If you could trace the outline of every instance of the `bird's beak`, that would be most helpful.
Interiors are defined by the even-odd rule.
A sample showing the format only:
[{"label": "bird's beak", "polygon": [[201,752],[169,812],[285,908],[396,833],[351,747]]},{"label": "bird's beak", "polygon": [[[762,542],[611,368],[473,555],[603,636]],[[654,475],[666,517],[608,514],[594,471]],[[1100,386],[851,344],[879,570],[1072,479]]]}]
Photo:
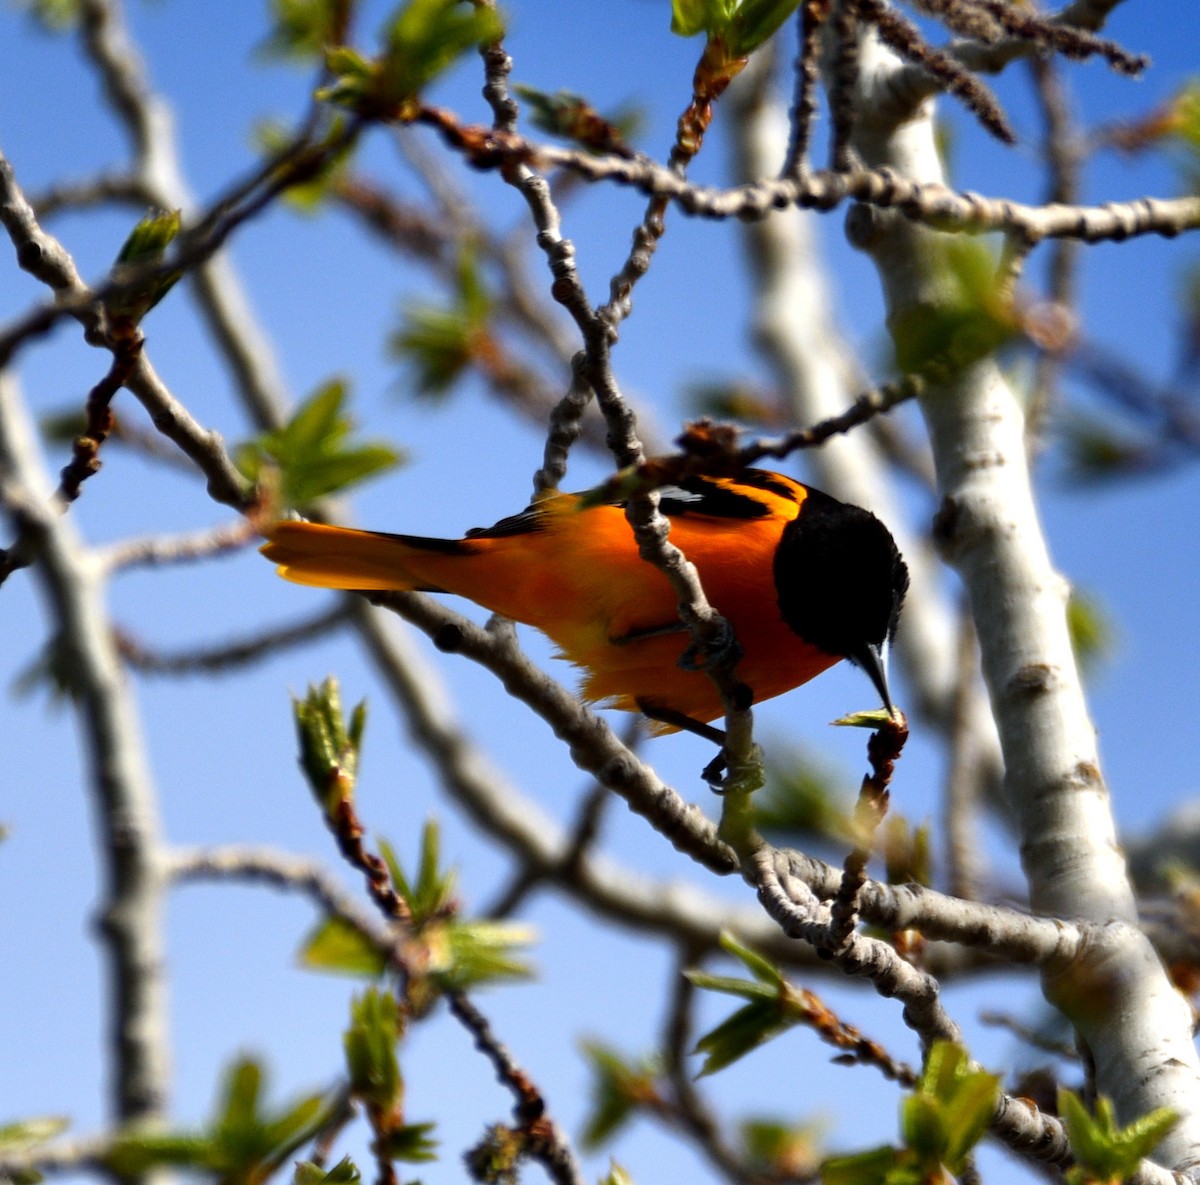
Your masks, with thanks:
[{"label": "bird's beak", "polygon": [[895,716],[896,711],[892,702],[888,685],[887,670],[887,641],[879,645],[867,643],[860,652],[852,657],[868,675],[881,697],[884,705],[890,716]]}]

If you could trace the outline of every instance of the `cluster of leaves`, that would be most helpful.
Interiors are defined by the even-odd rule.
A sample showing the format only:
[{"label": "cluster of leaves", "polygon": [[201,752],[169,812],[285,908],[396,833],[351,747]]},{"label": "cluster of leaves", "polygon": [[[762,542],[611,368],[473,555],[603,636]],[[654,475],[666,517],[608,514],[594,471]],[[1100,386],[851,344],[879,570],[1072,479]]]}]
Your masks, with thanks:
[{"label": "cluster of leaves", "polygon": [[754,798],[755,825],[759,830],[772,833],[785,842],[822,839],[844,843],[853,833],[853,806],[839,790],[838,772],[825,767],[805,752],[781,744],[771,746],[772,757],[767,766],[767,784]]},{"label": "cluster of leaves", "polygon": [[105,1156],[105,1167],[117,1178],[129,1179],[163,1167],[187,1168],[212,1173],[215,1178],[236,1185],[257,1185],[291,1162],[296,1153],[330,1125],[340,1106],[332,1094],[312,1094],[280,1107],[268,1107],[264,1102],[265,1073],[259,1064],[245,1057],[235,1062],[227,1072],[212,1121],[200,1131],[134,1132],[117,1135]]},{"label": "cluster of leaves", "polygon": [[403,1032],[403,1012],[393,994],[371,986],[351,1003],[351,1021],[343,1040],[351,1097],[363,1104],[375,1136],[372,1152],[383,1161],[423,1162],[435,1159],[432,1123],[408,1124],[404,1117],[404,1084],[396,1048]]},{"label": "cluster of leaves", "polygon": [[1180,89],[1168,107],[1165,129],[1182,151],[1181,169],[1185,182],[1192,193],[1200,193],[1200,79],[1193,78]]},{"label": "cluster of leaves", "polygon": [[914,1090],[901,1103],[902,1146],[885,1146],[825,1161],[821,1169],[823,1185],[917,1185],[946,1180],[946,1173],[957,1176],[967,1165],[971,1152],[985,1131],[995,1109],[999,1091],[999,1077],[974,1068],[963,1048],[941,1041],[931,1047],[922,1075]]},{"label": "cluster of leaves", "polygon": [[339,44],[343,41],[352,6],[347,0],[271,0],[271,30],[259,47],[264,56],[306,60],[320,59],[328,47]]},{"label": "cluster of leaves", "polygon": [[[376,980],[385,975],[396,957],[405,969],[404,1009],[409,1016],[424,1016],[442,995],[529,976],[530,968],[517,952],[534,940],[532,928],[513,923],[461,917],[455,894],[456,872],[441,866],[439,830],[431,820],[424,826],[415,876],[406,872],[391,844],[380,838],[378,845],[386,875],[403,908],[404,923],[398,946],[384,945],[338,916],[324,920],[302,945],[301,962],[315,969]],[[346,812],[352,803],[366,717],[365,703],[359,703],[346,723],[336,680],[330,678],[293,704],[300,744],[302,768],[333,830],[358,825]]]},{"label": "cluster of leaves", "polygon": [[[631,1057],[602,1042],[589,1041],[582,1047],[591,1071],[591,1101],[582,1136],[584,1146],[594,1149],[613,1139],[627,1123],[639,1114],[669,1112],[673,1107],[671,1087],[659,1057]],[[739,1125],[739,1153],[746,1164],[766,1178],[812,1177],[819,1162],[820,1133],[815,1126],[757,1117]]]},{"label": "cluster of leaves", "polygon": [[[0,1126],[0,1158],[18,1157],[42,1147],[68,1128],[70,1120],[55,1116],[38,1116]],[[9,1179],[13,1185],[37,1185],[43,1178],[41,1173],[31,1169],[26,1172],[13,1174]]]},{"label": "cluster of leaves", "polygon": [[1142,1159],[1149,1156],[1159,1142],[1178,1121],[1178,1116],[1170,1108],[1159,1108],[1122,1128],[1117,1122],[1111,1101],[1103,1096],[1098,1099],[1094,1113],[1089,1113],[1079,1097],[1069,1090],[1061,1089],[1058,1096],[1058,1109],[1066,1129],[1076,1163],[1066,1174],[1067,1185],[1118,1185],[1132,1177],[1138,1169]]},{"label": "cluster of leaves", "polygon": [[489,349],[488,326],[494,303],[481,274],[474,251],[465,248],[459,253],[450,303],[446,305],[413,302],[405,306],[401,327],[392,335],[389,345],[393,353],[412,369],[415,392],[425,396],[436,397],[446,394],[472,363]]},{"label": "cluster of leaves", "polygon": [[697,1042],[696,1050],[706,1056],[699,1074],[711,1074],[728,1066],[761,1045],[800,1024],[811,1023],[812,1014],[807,993],[793,987],[776,967],[760,955],[739,943],[730,934],[722,934],[721,947],[750,970],[753,979],[716,975],[694,970],[686,972],[694,986],[746,999],[747,1003]]},{"label": "cluster of leaves", "polygon": [[799,0],[672,0],[671,31],[686,38],[703,33],[709,42],[720,42],[730,59],[746,57],[773,35],[797,7]]},{"label": "cluster of leaves", "polygon": [[286,424],[239,446],[234,458],[239,470],[279,507],[307,510],[320,499],[390,469],[403,461],[403,453],[380,441],[352,444],[353,421],[342,411],[347,395],[346,384],[338,378],[324,384],[300,405]]},{"label": "cluster of leaves", "polygon": [[[427,1016],[441,996],[501,981],[527,977],[530,969],[516,951],[533,939],[529,928],[509,923],[461,917],[455,894],[455,873],[442,867],[438,828],[432,820],[424,827],[415,874],[407,872],[389,843],[378,840],[381,859],[358,857],[376,876],[385,877],[401,908],[393,912],[401,924],[382,934],[363,930],[345,918],[333,916],[322,922],[302,945],[301,962],[311,968],[375,981],[352,1003],[351,1022],[344,1038],[350,1097],[363,1105],[374,1134],[372,1150],[381,1163],[433,1159],[432,1123],[408,1124],[404,1110],[404,1082],[396,1049],[413,1021]],[[329,824],[341,840],[358,840],[362,831],[352,810],[366,719],[365,703],[357,704],[346,721],[336,680],[329,679],[293,704],[303,769]],[[399,997],[378,983],[395,968],[402,968]]]},{"label": "cluster of leaves", "polygon": [[923,303],[894,317],[892,327],[897,363],[902,373],[931,375],[947,380],[1016,339],[1021,329],[1007,288],[999,282],[996,259],[984,243],[962,236],[940,240],[936,266],[939,297],[934,307]]},{"label": "cluster of leaves", "polygon": [[[455,874],[438,868],[438,829],[431,820],[424,828],[420,860],[415,878],[407,878],[390,844],[380,839],[379,847],[391,879],[410,914],[401,953],[408,972],[405,988],[406,1007],[415,1015],[424,1015],[442,994],[530,977],[531,969],[519,952],[535,938],[532,928],[513,923],[460,917],[455,896]],[[388,970],[390,951],[379,948],[371,936],[364,934],[342,918],[325,919],[301,945],[301,963],[313,969],[360,978],[379,979]]]},{"label": "cluster of leaves", "polygon": [[[333,76],[332,83],[317,93],[319,98],[349,109],[366,118],[405,121],[416,117],[419,93],[470,49],[500,40],[505,29],[496,9],[461,4],[458,0],[407,0],[387,21],[381,35],[381,51],[371,59],[349,46],[335,45],[326,52],[326,67]],[[302,40],[292,31],[293,42]]]},{"label": "cluster of leaves", "polygon": [[[344,177],[359,141],[344,134],[343,117],[331,119],[325,139],[330,146],[313,154],[311,163],[304,171],[302,176],[289,184],[283,193],[283,199],[292,210],[305,215],[316,214]],[[282,124],[273,120],[264,120],[256,126],[254,139],[266,158],[280,159],[295,148],[294,135]]]},{"label": "cluster of leaves", "polygon": [[640,114],[635,108],[625,108],[609,116],[604,116],[582,96],[563,90],[550,94],[522,84],[515,84],[513,90],[528,104],[532,125],[552,135],[563,138],[595,153],[607,153],[628,157],[635,155],[628,144],[642,122]]},{"label": "cluster of leaves", "polygon": [[293,712],[299,742],[301,767],[327,819],[335,820],[339,806],[352,800],[357,776],[359,757],[366,721],[366,702],[362,701],[353,709],[348,723],[341,706],[339,685],[334,678],[330,677],[318,686],[310,686],[304,699],[293,699]]},{"label": "cluster of leaves", "polygon": [[583,1052],[592,1072],[591,1105],[581,1138],[585,1146],[594,1148],[609,1140],[638,1112],[657,1107],[662,1103],[662,1094],[659,1084],[663,1070],[658,1058],[630,1059],[607,1044],[597,1041],[588,1041],[583,1044]]}]

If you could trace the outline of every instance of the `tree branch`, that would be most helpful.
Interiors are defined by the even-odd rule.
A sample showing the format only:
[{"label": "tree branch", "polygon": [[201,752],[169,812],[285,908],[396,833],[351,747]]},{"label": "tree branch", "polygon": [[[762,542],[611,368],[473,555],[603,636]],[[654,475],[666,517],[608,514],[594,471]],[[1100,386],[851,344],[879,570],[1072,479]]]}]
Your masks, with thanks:
[{"label": "tree branch", "polygon": [[[1183,1171],[1200,1163],[1200,1065],[1192,1039],[1190,1012],[1135,924],[1134,900],[1118,849],[1107,791],[1066,625],[1067,585],[1053,568],[1040,527],[1027,461],[1021,404],[990,357],[931,385],[921,404],[932,442],[942,501],[934,530],[966,586],[982,651],[982,666],[1005,760],[1007,792],[1016,816],[1032,906],[1039,912],[1062,918],[1083,918],[1103,926],[1070,963],[1042,975],[1046,996],[1065,1010],[1095,1057],[1098,1089],[1112,1098],[1124,1123],[1158,1106],[1171,1106],[1182,1118],[1158,1149],[1164,1162]],[[873,233],[859,240],[879,268],[892,324],[937,309],[944,300],[944,238],[924,226],[877,212]],[[859,134],[858,150],[870,166],[892,168],[916,184],[940,184],[941,166],[934,142],[931,104],[924,105],[921,118],[890,129],[866,119],[871,132]],[[864,45],[864,75],[885,93],[897,61],[870,39]],[[1100,1011],[1086,1002],[1101,994],[1107,1003]]]},{"label": "tree branch", "polygon": [[154,792],[132,695],[125,679],[104,605],[100,570],[80,542],[71,523],[45,496],[47,486],[34,438],[11,375],[0,374],[0,503],[29,544],[57,632],[57,642],[84,738],[100,841],[99,848],[105,884],[98,925],[107,961],[109,981],[108,1026],[114,1055],[112,1081],[114,1116],[124,1123],[163,1117],[168,1095],[167,1012],[163,924],[164,852]]}]

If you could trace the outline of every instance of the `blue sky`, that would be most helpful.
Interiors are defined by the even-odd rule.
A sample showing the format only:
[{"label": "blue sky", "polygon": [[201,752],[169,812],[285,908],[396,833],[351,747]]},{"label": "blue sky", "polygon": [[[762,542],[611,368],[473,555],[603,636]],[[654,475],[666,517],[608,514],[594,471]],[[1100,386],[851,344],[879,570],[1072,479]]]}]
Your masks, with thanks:
[{"label": "blue sky", "polygon": [[[353,515],[364,526],[454,535],[523,506],[542,439],[471,384],[443,407],[413,401],[382,343],[403,301],[430,292],[427,280],[335,215],[314,219],[276,208],[236,237],[232,255],[297,399],[335,373],[351,380],[359,423],[409,451],[409,463],[355,496]],[[8,691],[45,639],[45,620],[31,578],[21,573],[0,592],[0,735],[6,744],[0,815],[11,834],[0,848],[1,1045],[14,1072],[0,1080],[0,1118],[69,1112],[79,1132],[98,1128],[105,1114],[91,818],[69,709]],[[469,905],[487,905],[506,882],[508,867],[441,795],[354,645],[340,637],[279,656],[243,675],[135,682],[166,833],[177,844],[252,842],[335,859],[295,767],[288,694],[334,671],[347,697],[372,703],[361,792],[362,816],[411,856],[424,818],[437,815]],[[1117,650],[1092,681],[1092,706],[1119,821],[1131,834],[1147,831],[1198,791],[1196,731],[1187,726],[1200,668],[1198,594],[1200,466],[1104,489],[1066,487],[1052,451],[1040,464],[1043,519],[1059,569],[1100,601],[1117,625]],[[206,1115],[220,1068],[242,1049],[266,1058],[281,1094],[322,1086],[336,1075],[347,982],[297,971],[293,953],[313,919],[308,905],[259,888],[182,887],[169,905],[176,1113],[187,1123]],[[540,895],[529,912],[541,933],[538,985],[490,992],[482,1004],[568,1128],[578,1129],[586,1077],[574,1043],[595,1034],[637,1053],[660,1033],[667,961],[648,941],[597,927],[553,895]],[[133,2],[128,15],[156,86],[175,107],[184,172],[202,203],[252,164],[254,122],[300,111],[309,81],[305,72],[258,57],[266,6]],[[687,413],[681,392],[695,380],[762,375],[746,330],[747,284],[733,228],[675,217],[616,349],[617,376],[670,434]],[[602,110],[636,99],[647,115],[641,146],[664,156],[699,46],[668,35],[666,4],[642,0],[514,2],[509,43],[520,82],[585,94]],[[8,7],[0,15],[0,143],[27,192],[114,166],[127,150],[71,37],[48,37]],[[114,619],[165,650],[218,641],[315,610],[322,594],[283,585],[253,552],[200,565],[122,575],[109,591]],[[1081,266],[1086,331],[1160,380],[1174,369],[1175,287],[1190,244],[1150,241],[1089,249]],[[779,1042],[712,1082],[713,1097],[737,1111],[825,1112],[837,1141],[861,1144],[893,1136],[896,1090],[861,1070],[820,1069],[820,1098],[810,1097],[808,1063],[828,1056],[803,1032]],[[483,671],[427,651],[472,733],[525,794],[565,821],[587,783],[562,749]],[[459,1030],[442,1020],[419,1029],[406,1052],[412,1119],[442,1117],[443,1161],[420,1174],[427,1183],[462,1179],[456,1155],[509,1106]],[[1131,83],[1094,64],[1067,67],[1077,108],[1096,120],[1136,116],[1172,92],[1196,64],[1191,5],[1171,0],[1118,8],[1109,34],[1155,58],[1146,79]],[[197,481],[114,450],[71,514],[91,543],[224,521]],[[251,431],[186,292],[176,291],[147,321],[148,351],[166,382],[202,422],[235,443]],[[839,669],[761,709],[760,735],[820,750],[853,787],[862,741],[825,722],[871,700],[861,673]],[[1033,153],[1039,126],[1017,71],[999,84],[1023,142],[1013,151],[986,142],[968,118],[954,110],[956,183],[983,192],[1037,201],[1042,185]],[[597,300],[623,256],[642,203],[631,193],[603,189],[576,195],[564,213],[590,295]],[[105,364],[67,325],[20,356],[20,379],[36,415],[79,404]],[[882,354],[881,306],[870,265],[843,245],[839,212],[821,222],[844,329],[870,368]],[[711,882],[618,804],[606,816],[605,846],[631,866],[745,903],[744,886]],[[103,274],[134,219],[133,212],[65,216],[51,223],[89,278]],[[1116,158],[1088,170],[1087,201],[1177,192],[1177,177],[1164,163]],[[642,1125],[613,1150],[639,1180],[708,1178],[690,1159]],[[916,820],[936,814],[940,767],[934,745],[915,735],[895,789],[898,806]],[[915,1051],[892,1006],[868,993],[817,984],[853,1021],[911,1059]],[[678,736],[650,743],[647,753],[669,782],[704,803],[697,772],[708,756],[701,742]],[[467,174],[447,156],[451,176],[509,228],[524,225],[521,200],[494,177]],[[473,63],[442,84],[433,98],[472,119],[487,119]],[[45,294],[8,261],[0,288],[0,317],[6,321]],[[370,143],[363,165],[380,179],[415,192],[384,135]],[[711,144],[695,168],[699,179],[718,180],[726,162],[720,113]],[[972,1049],[984,1062],[1009,1056],[1007,1038],[975,1032]],[[969,1020],[989,987],[949,992],[956,1016]],[[567,485],[587,486],[602,468],[579,454]],[[989,858],[1002,870],[1016,867],[999,834],[989,832]],[[904,501],[919,522],[933,507],[915,490]]]}]

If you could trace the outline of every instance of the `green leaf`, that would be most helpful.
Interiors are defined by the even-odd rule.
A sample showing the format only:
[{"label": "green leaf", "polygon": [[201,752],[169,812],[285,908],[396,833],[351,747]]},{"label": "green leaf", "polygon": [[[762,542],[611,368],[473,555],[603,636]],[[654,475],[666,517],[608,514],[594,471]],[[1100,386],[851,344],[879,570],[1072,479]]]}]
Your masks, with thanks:
[{"label": "green leaf", "polygon": [[265,57],[319,61],[328,47],[340,41],[345,31],[342,27],[348,7],[343,0],[271,0],[271,30],[259,47],[259,52]]},{"label": "green leaf", "polygon": [[729,58],[746,57],[774,34],[798,5],[799,0],[672,0],[671,32],[687,38],[703,32],[711,43],[718,40],[724,42]]},{"label": "green leaf", "polygon": [[413,892],[406,875],[391,843],[383,837],[377,837],[376,841],[380,854],[388,869],[390,879],[399,896],[408,905],[411,914]]},{"label": "green leaf", "polygon": [[938,1041],[930,1048],[921,1077],[914,1090],[901,1103],[901,1129],[906,1147],[900,1148],[886,1146],[828,1160],[820,1166],[823,1185],[923,1185],[961,1173],[972,1150],[980,1139],[994,1113],[999,1090],[999,1077],[973,1068],[966,1051],[950,1042]]},{"label": "green leaf", "polygon": [[631,1174],[615,1161],[611,1161],[609,1171],[604,1177],[600,1179],[599,1185],[635,1185]]},{"label": "green leaf", "polygon": [[398,1108],[401,1102],[403,1085],[396,1050],[400,1029],[400,1017],[395,997],[389,992],[371,988],[351,1002],[351,1022],[344,1034],[343,1041],[349,1080],[354,1094],[368,1105],[389,1113]]},{"label": "green leaf", "polygon": [[414,930],[419,931],[431,922],[452,915],[456,909],[453,897],[456,879],[453,869],[442,872],[438,866],[440,855],[440,838],[436,820],[429,819],[423,828],[417,873],[414,880],[406,874],[391,844],[382,838],[378,840],[379,848],[397,892],[408,908]]},{"label": "green leaf", "polygon": [[[820,1174],[823,1185],[899,1185],[902,1179],[898,1173],[908,1170],[911,1163],[911,1156],[905,1150],[889,1146],[881,1146],[867,1151],[827,1159],[821,1165]],[[914,1174],[911,1178],[914,1185],[921,1179]]]},{"label": "green leaf", "polygon": [[259,1112],[259,1102],[263,1084],[263,1073],[261,1065],[246,1057],[235,1062],[227,1072],[219,1114],[213,1129],[219,1140],[231,1147],[243,1148],[247,1144],[253,1144],[263,1122]]},{"label": "green leaf", "polygon": [[529,106],[532,125],[551,135],[561,137],[596,153],[612,153],[629,157],[634,155],[628,144],[641,122],[641,115],[636,109],[627,107],[607,117],[600,114],[587,99],[563,89],[550,94],[522,84],[514,84],[513,91]]},{"label": "green leaf", "polygon": [[309,1161],[297,1161],[292,1185],[358,1185],[361,1179],[360,1171],[347,1155],[331,1169],[327,1170]]},{"label": "green leaf", "polygon": [[335,47],[326,54],[327,69],[334,75],[334,82],[318,92],[318,98],[354,109],[368,118],[404,121],[413,118],[419,93],[467,52],[503,38],[503,21],[494,8],[479,8],[454,0],[408,0],[389,18],[381,35],[382,53],[373,62],[347,47]]},{"label": "green leaf", "polygon": [[751,1001],[760,999],[773,1000],[777,999],[777,992],[765,984],[727,976],[720,976],[694,970],[688,970],[683,973],[693,985],[699,988],[737,996]]},{"label": "green leaf", "polygon": [[0,1126],[0,1154],[9,1155],[36,1147],[47,1142],[67,1129],[71,1123],[68,1118],[53,1116],[39,1116]]},{"label": "green leaf", "polygon": [[803,995],[791,986],[778,968],[762,956],[741,944],[727,932],[721,932],[720,943],[723,949],[741,962],[756,978],[751,981],[690,970],[684,973],[695,986],[744,998],[749,1002],[697,1041],[696,1051],[707,1055],[699,1075],[713,1074],[806,1018],[810,1012]]},{"label": "green leaf", "polygon": [[1162,1138],[1178,1121],[1178,1115],[1169,1108],[1159,1108],[1123,1127],[1118,1124],[1111,1101],[1103,1096],[1097,1098],[1095,1112],[1090,1114],[1078,1096],[1065,1088],[1059,1088],[1058,1106],[1077,1165],[1066,1174],[1069,1185],[1090,1185],[1094,1182],[1115,1185],[1135,1174],[1142,1159],[1150,1155]]},{"label": "green leaf", "polygon": [[333,1110],[333,1100],[319,1094],[306,1096],[273,1112],[263,1107],[265,1077],[261,1067],[249,1058],[241,1058],[228,1069],[217,1101],[216,1116],[206,1132],[145,1132],[118,1133],[105,1157],[105,1166],[118,1177],[139,1176],[159,1167],[183,1167],[211,1173],[228,1182],[264,1180],[329,1123]]},{"label": "green leaf", "polygon": [[960,1172],[967,1157],[984,1132],[994,1112],[999,1090],[999,1077],[973,1068],[965,1050],[951,1042],[937,1041],[931,1047],[920,1079],[914,1092],[903,1101],[901,1108],[901,1131],[906,1144],[926,1166],[942,1164],[952,1173]]},{"label": "green leaf", "polygon": [[454,880],[452,871],[444,874],[439,871],[440,849],[440,835],[436,820],[428,819],[423,829],[417,877],[410,904],[415,916],[431,916],[445,907],[449,900]]},{"label": "green leaf", "polygon": [[181,211],[153,210],[143,216],[128,236],[117,255],[116,264],[132,268],[160,262],[166,249],[178,234],[181,228]]},{"label": "green leaf", "polygon": [[716,32],[723,26],[725,20],[724,5],[710,0],[672,0],[671,4],[672,10],[671,31],[679,36],[690,37],[702,32]]},{"label": "green leaf", "polygon": [[942,1156],[943,1163],[955,1174],[960,1172],[972,1150],[985,1133],[994,1114],[999,1090],[999,1077],[977,1071],[959,1084],[950,1103],[944,1110],[944,1123],[946,1142]]},{"label": "green leaf", "polygon": [[722,931],[719,940],[722,950],[736,958],[761,982],[778,988],[784,986],[786,981],[781,971],[767,959],[737,941],[729,931]]},{"label": "green leaf", "polygon": [[305,939],[299,954],[301,964],[310,969],[363,978],[377,978],[383,975],[388,965],[387,957],[368,936],[343,918],[334,916],[322,921]]},{"label": "green leaf", "polygon": [[816,837],[844,840],[852,833],[852,808],[838,789],[846,780],[804,752],[784,749],[768,766],[768,784],[753,800],[757,829],[781,833],[785,838]]},{"label": "green leaf", "polygon": [[[181,211],[153,210],[146,214],[133,228],[119,252],[111,272],[112,281],[122,285],[135,282],[140,269],[153,267],[162,261],[168,247],[181,230]],[[183,273],[178,268],[137,282],[129,289],[111,295],[106,302],[106,312],[114,320],[135,324],[162,299]]]},{"label": "green leaf", "polygon": [[104,1165],[115,1177],[127,1179],[143,1175],[156,1168],[163,1167],[194,1168],[198,1170],[212,1169],[219,1160],[213,1140],[206,1135],[181,1133],[147,1134],[126,1134],[118,1133],[103,1158]]},{"label": "green leaf", "polygon": [[449,990],[462,990],[484,986],[496,982],[531,978],[533,969],[517,952],[536,940],[536,932],[533,927],[512,922],[479,919],[446,922],[443,929],[446,955],[444,968],[435,972],[434,977],[440,986]]},{"label": "green leaf", "polygon": [[504,34],[503,20],[495,9],[475,7],[457,0],[408,0],[385,32],[386,48],[383,68],[389,95],[404,98],[415,95],[465,53],[482,45],[500,40]]},{"label": "green leaf", "polygon": [[300,747],[301,766],[318,801],[327,816],[332,816],[342,802],[352,797],[356,780],[363,732],[365,727],[365,701],[360,702],[353,711],[348,726],[343,716],[338,685],[334,677],[328,677],[319,687],[310,685],[304,700],[293,699],[293,711]]},{"label": "green leaf", "polygon": [[640,1106],[652,1105],[659,1097],[656,1081],[661,1070],[655,1059],[630,1060],[611,1047],[599,1042],[584,1042],[582,1049],[592,1071],[590,1108],[585,1121],[582,1142],[590,1150],[612,1138],[636,1112]]},{"label": "green leaf", "polygon": [[[320,161],[305,172],[305,179],[288,185],[283,194],[284,201],[295,211],[305,214],[315,214],[343,179],[354,150],[354,144],[350,138],[342,139],[342,123],[340,119],[333,121],[325,139],[341,146],[323,152],[316,158]],[[294,143],[292,134],[277,121],[264,120],[257,125],[254,132],[254,142],[266,158],[275,158],[286,154]]]},{"label": "green leaf", "polygon": [[856,712],[838,718],[830,723],[834,726],[865,728],[875,730],[889,723],[893,719],[885,708],[879,708]]},{"label": "green leaf", "polygon": [[431,1135],[437,1125],[428,1121],[427,1123],[404,1125],[391,1130],[379,1143],[384,1154],[390,1158],[411,1163],[427,1162],[437,1160],[436,1150],[437,1142]]},{"label": "green leaf", "polygon": [[765,1176],[776,1178],[812,1178],[818,1166],[820,1142],[820,1132],[816,1124],[797,1124],[768,1119],[752,1119],[739,1124],[739,1132],[745,1157],[749,1164]]},{"label": "green leaf", "polygon": [[487,328],[494,302],[478,267],[474,250],[464,247],[457,260],[454,284],[448,306],[425,302],[409,302],[402,308],[400,327],[389,338],[389,349],[412,371],[414,388],[419,395],[435,398],[446,394],[475,361],[489,349]]},{"label": "green leaf", "polygon": [[321,498],[344,489],[395,466],[403,459],[403,453],[378,441],[355,445],[347,443],[354,423],[343,411],[347,390],[344,382],[335,378],[319,387],[298,409],[286,425],[243,444],[235,453],[235,461],[246,478],[257,483],[274,474],[283,505],[303,510]]},{"label": "green leaf", "polygon": [[1093,595],[1073,587],[1067,606],[1067,625],[1076,658],[1085,674],[1090,675],[1114,650],[1116,632],[1111,618],[1105,611],[1102,605]]},{"label": "green leaf", "polygon": [[777,999],[753,1001],[737,1011],[697,1041],[695,1050],[706,1055],[698,1076],[710,1075],[726,1067],[796,1024],[797,1018],[785,1014]]},{"label": "green leaf", "polygon": [[47,31],[58,33],[74,28],[79,23],[81,8],[81,0],[17,0],[17,6],[26,9],[33,18],[41,23]]},{"label": "green leaf", "polygon": [[904,373],[928,375],[939,381],[946,381],[1016,338],[1021,326],[1013,311],[1009,292],[998,280],[996,259],[984,243],[958,235],[938,243],[936,262],[929,263],[938,299],[911,308],[893,319],[891,326],[898,364]]},{"label": "green leaf", "polygon": [[733,24],[733,35],[729,49],[732,55],[740,57],[749,55],[775,33],[798,6],[799,0],[744,0]]},{"label": "green leaf", "polygon": [[471,326],[458,311],[410,301],[404,308],[401,328],[389,339],[392,352],[409,364],[413,374],[413,387],[418,394],[428,397],[442,396],[450,390],[467,369],[472,359]]},{"label": "green leaf", "polygon": [[928,886],[932,883],[932,854],[930,825],[926,823],[914,828],[904,816],[892,814],[887,817],[882,830],[882,847],[888,884],[920,884]]}]

